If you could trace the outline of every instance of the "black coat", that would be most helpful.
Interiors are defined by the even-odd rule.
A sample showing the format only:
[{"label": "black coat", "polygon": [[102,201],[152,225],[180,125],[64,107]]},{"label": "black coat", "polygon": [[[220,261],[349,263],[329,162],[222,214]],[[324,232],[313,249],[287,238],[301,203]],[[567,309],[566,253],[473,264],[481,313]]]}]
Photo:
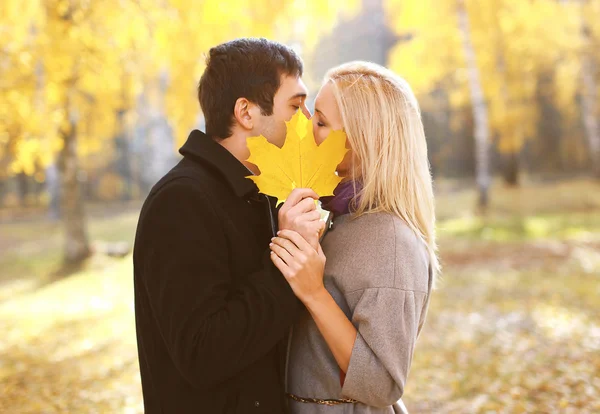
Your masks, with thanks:
[{"label": "black coat", "polygon": [[268,244],[277,227],[274,201],[259,193],[255,184],[245,177],[250,173],[232,154],[200,131],[193,131],[180,152],[185,158],[154,186],[142,209],[135,239],[134,259],[135,311],[140,368],[146,414],[227,413],[282,413],[286,404],[284,394],[285,337],[302,306],[281,274],[270,261]]}]

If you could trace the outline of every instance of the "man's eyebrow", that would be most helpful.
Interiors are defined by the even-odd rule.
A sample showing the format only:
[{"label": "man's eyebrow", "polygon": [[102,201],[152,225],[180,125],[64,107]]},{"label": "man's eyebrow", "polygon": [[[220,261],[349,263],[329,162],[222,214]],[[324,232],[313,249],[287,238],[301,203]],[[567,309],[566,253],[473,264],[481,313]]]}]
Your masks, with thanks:
[{"label": "man's eyebrow", "polygon": [[305,98],[307,97],[307,93],[305,92],[300,92],[298,93],[297,93],[291,97],[290,96],[289,100],[293,100],[299,98]]}]

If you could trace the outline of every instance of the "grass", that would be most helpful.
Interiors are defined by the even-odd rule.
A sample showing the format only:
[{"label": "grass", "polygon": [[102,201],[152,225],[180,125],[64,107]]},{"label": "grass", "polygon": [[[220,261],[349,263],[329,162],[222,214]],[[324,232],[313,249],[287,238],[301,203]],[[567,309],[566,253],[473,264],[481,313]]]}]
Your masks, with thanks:
[{"label": "grass", "polygon": [[477,194],[470,190],[457,190],[447,183],[438,193],[440,251],[444,269],[443,278],[433,297],[426,326],[418,342],[404,400],[411,412],[460,413],[591,413],[600,412],[600,313],[600,185],[589,180],[554,185],[546,184],[512,189],[496,185],[493,190],[491,207],[485,216],[476,216],[471,209]]},{"label": "grass", "polygon": [[472,216],[443,220],[438,225],[438,230],[440,237],[453,237],[474,240],[497,241],[503,242],[507,241],[549,239],[571,239],[576,240],[584,238],[594,238],[600,231],[600,216],[596,213],[592,212],[576,213],[564,213],[542,214],[529,216],[495,217],[491,218]]},{"label": "grass", "polygon": [[118,260],[97,258],[91,270],[86,270],[31,292],[6,301],[0,305],[0,330],[4,333],[0,348],[0,394],[0,412],[37,413],[91,413],[142,413],[136,349],[133,307],[132,271],[129,259]]},{"label": "grass", "polygon": [[[555,184],[526,183],[520,190],[494,185],[491,208],[484,217],[475,215],[472,208],[476,193],[449,181],[438,184],[439,238],[444,275],[432,299],[427,322],[418,342],[403,401],[413,413],[600,413],[600,306],[600,187],[595,182],[581,181]],[[142,413],[134,327],[131,256],[117,260],[95,255],[80,271],[66,278],[57,279],[50,277],[60,264],[60,226],[39,221],[0,224],[1,244],[9,247],[0,252],[0,330],[3,334],[0,343],[0,412],[37,413]],[[137,216],[135,208],[108,216],[94,215],[89,228],[93,240],[132,242]]]},{"label": "grass", "polygon": [[[62,229],[59,223],[51,223],[41,220],[0,224],[1,243],[6,247],[0,255],[0,330],[3,334],[0,344],[0,412],[37,413],[93,413],[97,412],[142,413],[135,336],[131,258],[115,259],[96,255],[85,262],[81,269],[67,277],[62,273]],[[88,228],[90,239],[95,243],[124,241],[132,244],[137,220],[137,209],[129,207],[120,212],[112,211],[109,217],[92,213]]]},{"label": "grass", "polygon": [[448,263],[444,280],[433,298],[426,327],[418,342],[404,401],[412,412],[501,413],[596,413],[600,408],[597,396],[600,391],[600,310],[597,305],[600,294],[599,266],[591,273],[572,263],[557,270],[543,262],[531,263],[527,268],[494,270],[494,263],[490,260],[489,265],[474,265],[467,269]]},{"label": "grass", "polygon": [[[39,219],[32,221],[9,222],[0,224],[0,248],[2,252],[0,256],[0,303],[7,298],[23,292],[27,292],[51,282],[65,275],[66,271],[62,264],[63,230],[61,223]],[[92,219],[88,221],[88,233],[92,244],[100,242],[125,242],[132,246],[138,217],[138,211],[136,206],[128,206],[119,212],[114,212],[109,216],[104,216],[97,214],[92,214]],[[93,259],[84,264],[82,270],[98,265]],[[94,210],[98,209],[97,205]]]},{"label": "grass", "polygon": [[[525,177],[522,184],[518,187],[508,187],[498,180],[493,182],[490,191],[490,204],[487,218],[514,216],[522,217],[553,214],[597,212],[600,207],[600,182],[589,179],[583,179],[560,182],[538,182]],[[438,218],[442,220],[473,216],[477,195],[472,186],[466,184],[462,181],[445,180],[435,183],[437,203],[436,210]]]}]

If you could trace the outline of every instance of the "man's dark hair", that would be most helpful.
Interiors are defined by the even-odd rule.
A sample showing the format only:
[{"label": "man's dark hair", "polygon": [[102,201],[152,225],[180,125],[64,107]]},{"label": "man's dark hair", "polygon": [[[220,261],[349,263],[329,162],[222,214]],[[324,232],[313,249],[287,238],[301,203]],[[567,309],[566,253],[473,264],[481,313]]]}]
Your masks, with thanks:
[{"label": "man's dark hair", "polygon": [[302,76],[303,66],[301,59],[292,49],[280,43],[261,38],[241,38],[211,48],[206,61],[206,68],[200,80],[198,87],[198,96],[205,120],[206,132],[209,136],[222,139],[231,136],[233,123],[233,112],[236,100],[242,97],[260,106],[262,115],[268,116],[273,114],[274,97],[280,86],[281,75],[294,76]]}]

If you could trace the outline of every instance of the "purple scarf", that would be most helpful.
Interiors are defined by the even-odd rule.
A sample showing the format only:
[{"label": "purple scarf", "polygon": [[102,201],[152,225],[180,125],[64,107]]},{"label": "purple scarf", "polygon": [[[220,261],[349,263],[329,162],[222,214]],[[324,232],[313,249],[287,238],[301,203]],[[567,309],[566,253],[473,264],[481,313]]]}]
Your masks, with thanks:
[{"label": "purple scarf", "polygon": [[350,180],[339,184],[334,191],[334,195],[322,197],[319,199],[321,200],[323,209],[333,212],[337,216],[347,214],[353,210],[353,200],[359,201],[356,198],[357,193],[362,189],[362,185],[357,180],[356,185],[356,194],[354,190],[354,181]]}]

